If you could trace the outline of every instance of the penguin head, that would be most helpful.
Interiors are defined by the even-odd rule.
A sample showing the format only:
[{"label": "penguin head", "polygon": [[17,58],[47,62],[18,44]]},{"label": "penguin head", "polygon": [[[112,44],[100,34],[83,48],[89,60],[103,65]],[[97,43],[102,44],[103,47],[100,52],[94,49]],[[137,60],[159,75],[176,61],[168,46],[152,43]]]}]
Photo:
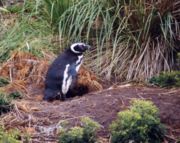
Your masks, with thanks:
[{"label": "penguin head", "polygon": [[71,51],[76,54],[81,54],[90,48],[90,46],[84,43],[75,43],[71,45],[70,48]]}]

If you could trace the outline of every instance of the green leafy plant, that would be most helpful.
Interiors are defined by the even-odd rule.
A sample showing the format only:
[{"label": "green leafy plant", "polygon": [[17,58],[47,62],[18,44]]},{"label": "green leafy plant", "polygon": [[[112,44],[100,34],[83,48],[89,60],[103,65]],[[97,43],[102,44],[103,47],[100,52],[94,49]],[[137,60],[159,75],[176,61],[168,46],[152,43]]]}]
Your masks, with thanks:
[{"label": "green leafy plant", "polygon": [[112,134],[111,142],[114,143],[128,143],[131,141],[135,143],[141,143],[139,142],[146,143],[161,143],[163,140],[165,134],[165,130],[158,117],[158,110],[156,106],[151,102],[150,101],[138,100],[133,100],[132,105],[131,105],[129,110],[126,110],[118,113],[118,115],[117,120],[113,122],[110,126],[111,136]]},{"label": "green leafy plant", "polygon": [[71,128],[68,132],[64,131],[61,131],[59,141],[59,143],[83,143],[83,128],[79,127],[75,127]]},{"label": "green leafy plant", "polygon": [[81,119],[83,130],[83,138],[84,142],[89,143],[95,143],[97,138],[96,133],[97,135],[97,131],[100,127],[100,126],[99,124],[88,117],[85,117]]},{"label": "green leafy plant", "polygon": [[18,131],[17,130],[13,130],[6,132],[1,126],[0,128],[0,142],[5,143],[20,143],[21,141],[19,139],[20,136]]},{"label": "green leafy plant", "polygon": [[180,71],[174,71],[170,72],[163,72],[161,73],[157,76],[152,77],[149,81],[149,83],[162,87],[180,87]]},{"label": "green leafy plant", "polygon": [[9,112],[12,106],[11,105],[10,101],[7,96],[7,95],[1,92],[0,95],[0,115],[3,113]]},{"label": "green leafy plant", "polygon": [[9,80],[5,78],[1,77],[0,78],[0,87],[7,86],[5,85],[9,84]]},{"label": "green leafy plant", "polygon": [[21,99],[22,98],[22,94],[16,91],[14,92],[7,94],[3,92],[0,92],[0,115],[4,113],[6,113],[10,111],[13,107],[12,103],[11,105],[12,100],[17,99]]},{"label": "green leafy plant", "polygon": [[82,125],[82,127],[78,127],[78,126],[68,129],[64,129],[64,128],[60,130],[59,143],[95,143],[97,138],[96,133],[97,135],[97,131],[100,127],[99,124],[88,117],[85,117],[81,119]]},{"label": "green leafy plant", "polygon": [[13,99],[21,99],[22,98],[22,94],[20,92],[16,91],[12,92],[8,95],[8,98]]}]

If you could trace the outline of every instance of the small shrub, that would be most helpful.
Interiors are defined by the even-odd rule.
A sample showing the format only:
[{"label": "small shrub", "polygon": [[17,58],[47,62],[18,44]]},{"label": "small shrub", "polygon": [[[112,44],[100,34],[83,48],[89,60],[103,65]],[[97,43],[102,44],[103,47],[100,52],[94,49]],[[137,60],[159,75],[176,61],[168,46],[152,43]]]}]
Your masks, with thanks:
[{"label": "small shrub", "polygon": [[20,92],[16,91],[11,93],[7,96],[11,99],[21,99],[22,98],[22,94]]},{"label": "small shrub", "polygon": [[180,87],[180,71],[174,71],[172,72],[164,72],[159,75],[160,76],[155,76],[150,79],[149,82],[149,83],[162,87]]},{"label": "small shrub", "polygon": [[9,94],[3,93],[5,92],[0,92],[0,115],[4,113],[6,113],[10,111],[13,106],[12,107],[11,101],[14,99],[18,99],[22,98],[22,96],[19,92],[15,91],[17,92],[13,92]]},{"label": "small shrub", "polygon": [[0,77],[0,87],[7,86],[5,85],[9,84],[9,82],[6,78]]},{"label": "small shrub", "polygon": [[3,128],[1,126],[0,128],[0,142],[5,143],[20,143],[19,136],[20,138],[19,133],[19,132],[15,130],[12,130],[8,132],[5,132]]},{"label": "small shrub", "polygon": [[2,113],[6,113],[10,111],[11,107],[9,99],[7,97],[4,93],[0,93],[0,116]]},{"label": "small shrub", "polygon": [[149,101],[133,100],[132,105],[129,110],[126,110],[118,113],[118,117],[116,121],[115,121],[110,125],[110,129],[112,136],[111,142],[114,143],[129,143],[131,140],[135,143],[161,143],[163,140],[164,134],[165,132],[164,128],[160,122],[160,120],[158,117],[158,111],[157,107],[151,102]]},{"label": "small shrub", "polygon": [[68,129],[61,129],[60,133],[59,142],[60,143],[95,143],[97,138],[96,134],[98,129],[100,128],[98,127],[100,127],[98,123],[87,117],[81,119],[82,125],[82,127],[78,127],[78,126]]},{"label": "small shrub", "polygon": [[88,117],[85,117],[81,119],[83,128],[84,128],[83,137],[84,142],[88,143],[92,143],[96,142],[97,135],[96,137],[97,130],[101,127],[100,126],[99,124]]},{"label": "small shrub", "polygon": [[60,142],[58,143],[83,143],[83,128],[81,127],[75,127],[71,128],[67,133],[65,130],[62,130],[60,136],[59,140]]},{"label": "small shrub", "polygon": [[132,104],[130,108],[131,111],[134,112],[138,113],[143,117],[148,116],[148,115],[152,116],[156,118],[158,118],[158,109],[153,103],[149,101],[139,100],[134,100],[133,99]]}]

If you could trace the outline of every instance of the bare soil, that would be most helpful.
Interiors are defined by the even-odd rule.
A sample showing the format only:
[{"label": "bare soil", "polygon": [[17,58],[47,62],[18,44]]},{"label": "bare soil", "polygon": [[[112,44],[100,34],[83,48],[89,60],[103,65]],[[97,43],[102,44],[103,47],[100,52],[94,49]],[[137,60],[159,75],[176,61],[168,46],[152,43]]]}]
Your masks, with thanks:
[{"label": "bare soil", "polygon": [[100,123],[102,127],[99,133],[100,137],[106,139],[100,141],[103,143],[107,142],[109,138],[109,134],[108,129],[110,123],[115,120],[118,112],[128,108],[129,103],[132,99],[137,98],[149,100],[153,101],[155,105],[159,108],[161,121],[165,124],[168,130],[168,133],[166,137],[167,142],[176,142],[180,135],[180,89],[164,89],[160,88],[139,86],[129,85],[123,85],[114,87],[100,91],[87,94],[82,97],[78,97],[64,101],[65,102],[59,101],[50,102],[42,101],[42,95],[40,90],[38,91],[33,90],[33,92],[30,97],[15,102],[15,109],[11,113],[7,114],[3,117],[6,128],[18,128],[24,133],[28,133],[32,138],[32,142],[56,142],[58,129],[60,127],[60,123],[64,121],[68,121],[73,126],[79,124],[79,119],[83,116],[88,116]]}]

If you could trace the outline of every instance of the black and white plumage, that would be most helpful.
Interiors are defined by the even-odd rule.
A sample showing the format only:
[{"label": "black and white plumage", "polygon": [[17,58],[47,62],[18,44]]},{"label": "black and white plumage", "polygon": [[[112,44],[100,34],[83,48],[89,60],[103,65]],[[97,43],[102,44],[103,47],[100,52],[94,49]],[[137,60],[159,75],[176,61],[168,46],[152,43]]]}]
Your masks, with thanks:
[{"label": "black and white plumage", "polygon": [[46,77],[45,83],[44,100],[46,100],[50,101],[56,99],[64,100],[65,98],[70,97],[71,97],[72,92],[71,91],[76,87],[77,75],[77,74],[82,63],[83,57],[83,53],[90,48],[90,46],[83,43],[74,43],[60,55],[55,59],[48,70]]}]

